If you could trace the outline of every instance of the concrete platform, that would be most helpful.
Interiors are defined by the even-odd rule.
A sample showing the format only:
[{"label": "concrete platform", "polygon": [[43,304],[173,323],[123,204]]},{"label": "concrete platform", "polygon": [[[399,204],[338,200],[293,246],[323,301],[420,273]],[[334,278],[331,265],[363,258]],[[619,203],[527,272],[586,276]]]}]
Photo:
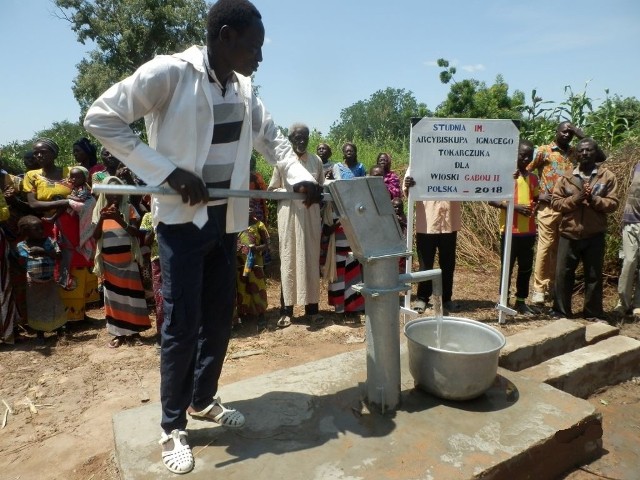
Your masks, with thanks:
[{"label": "concrete platform", "polygon": [[[398,411],[384,414],[368,412],[362,401],[362,383],[366,378],[366,355],[364,351],[356,351],[231,384],[221,389],[224,401],[241,410],[248,418],[244,429],[235,432],[204,422],[190,421],[188,429],[197,467],[188,476],[191,480],[217,478],[236,480],[272,478],[334,480],[384,479],[441,480],[481,478],[486,479],[551,479],[578,464],[589,461],[601,453],[602,421],[600,414],[587,402],[516,373],[500,369],[494,385],[478,399],[465,402],[444,401],[414,389],[404,347],[402,362],[402,405]],[[118,413],[114,417],[116,455],[123,480],[177,479],[161,464],[159,440],[160,405],[156,403]]]},{"label": "concrete platform", "polygon": [[617,384],[640,375],[640,341],[626,336],[618,335],[559,356],[521,371],[521,374],[535,381],[546,383],[578,397],[586,398],[600,388]]},{"label": "concrete platform", "polygon": [[590,345],[595,344],[601,341],[614,336],[619,335],[620,329],[616,327],[606,324],[599,322],[594,322],[587,325],[585,335],[586,345]]},{"label": "concrete platform", "polygon": [[519,371],[540,363],[557,356],[585,346],[585,337],[586,327],[578,322],[566,319],[560,319],[552,323],[536,328],[523,331],[507,337],[506,346],[500,351],[499,365],[511,371]]}]

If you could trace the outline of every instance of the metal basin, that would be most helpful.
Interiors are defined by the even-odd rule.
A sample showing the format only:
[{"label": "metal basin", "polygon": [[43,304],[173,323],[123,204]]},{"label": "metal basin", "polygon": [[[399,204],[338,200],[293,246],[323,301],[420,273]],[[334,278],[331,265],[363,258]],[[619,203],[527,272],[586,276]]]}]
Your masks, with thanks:
[{"label": "metal basin", "polygon": [[480,322],[464,318],[444,316],[442,320],[440,348],[437,348],[437,321],[434,317],[420,318],[409,322],[405,325],[404,332],[408,340],[409,366],[416,385],[430,393],[441,398],[453,400],[467,400],[479,396],[491,386],[495,379],[497,372],[499,352],[506,342],[505,337],[497,330]]}]

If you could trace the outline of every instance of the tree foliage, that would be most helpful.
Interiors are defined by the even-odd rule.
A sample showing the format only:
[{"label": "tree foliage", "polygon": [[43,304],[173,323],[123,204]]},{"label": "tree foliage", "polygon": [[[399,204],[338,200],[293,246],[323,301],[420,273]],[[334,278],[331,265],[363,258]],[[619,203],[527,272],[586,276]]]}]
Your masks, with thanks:
[{"label": "tree foliage", "polygon": [[[484,118],[507,119],[520,119],[522,115],[522,110],[525,104],[525,98],[523,93],[517,90],[509,96],[509,87],[501,75],[497,75],[494,85],[489,86],[475,79],[466,79],[453,83],[445,101],[440,104],[434,114],[439,117],[460,118]],[[442,71],[440,77],[444,84],[454,80],[450,69],[446,71]]]},{"label": "tree foliage", "polygon": [[80,106],[83,115],[94,100],[111,85],[129,75],[138,67],[158,54],[174,53],[183,49],[192,44],[203,44],[206,27],[207,4],[205,0],[54,0],[61,16],[69,22],[80,43],[93,42],[96,48],[91,51],[88,58],[82,60],[78,66],[78,75],[74,81],[73,93]]},{"label": "tree foliage", "polygon": [[448,66],[450,65],[448,60],[441,58],[437,60],[437,65],[445,70],[440,71],[440,79],[441,83],[446,84],[452,81],[456,83],[453,77],[456,74],[457,70],[455,66]]},{"label": "tree foliage", "polygon": [[389,87],[384,90],[380,90],[374,93],[366,100],[361,100],[341,111],[339,120],[331,126],[329,136],[337,141],[353,141],[356,137],[379,145],[391,142],[405,142],[409,138],[411,118],[424,116],[430,114],[425,104],[417,102],[411,91]]}]

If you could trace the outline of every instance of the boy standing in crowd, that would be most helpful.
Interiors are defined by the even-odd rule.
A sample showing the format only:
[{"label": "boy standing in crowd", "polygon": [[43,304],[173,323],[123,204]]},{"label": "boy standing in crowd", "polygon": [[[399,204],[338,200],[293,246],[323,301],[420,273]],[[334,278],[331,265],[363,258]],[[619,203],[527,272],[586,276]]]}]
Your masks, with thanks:
[{"label": "boy standing in crowd", "polygon": [[[533,266],[536,237],[535,208],[538,200],[539,190],[538,179],[536,175],[527,171],[527,167],[533,158],[534,146],[529,140],[520,140],[518,148],[517,165],[514,194],[514,213],[512,229],[512,240],[510,256],[507,289],[511,283],[511,276],[516,260],[518,264],[518,271],[516,279],[516,297],[515,308],[518,315],[529,316],[535,314],[525,301],[529,293],[529,284]],[[490,201],[489,204],[500,209],[501,253],[501,258],[504,263],[504,250],[505,246],[507,202]]]}]

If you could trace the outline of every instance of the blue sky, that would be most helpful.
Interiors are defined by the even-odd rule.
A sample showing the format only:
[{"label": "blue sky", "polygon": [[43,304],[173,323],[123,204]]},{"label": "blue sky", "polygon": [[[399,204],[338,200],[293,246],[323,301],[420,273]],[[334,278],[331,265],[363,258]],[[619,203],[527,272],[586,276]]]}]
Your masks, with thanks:
[{"label": "blue sky", "polygon": [[[587,95],[593,98],[602,98],[607,87],[611,93],[640,98],[640,61],[640,2],[636,0],[585,0],[567,3],[548,0],[464,0],[435,2],[430,0],[399,0],[392,2],[377,0],[254,0],[263,15],[266,33],[262,64],[255,77],[262,98],[278,124],[285,126],[300,120],[325,133],[339,117],[341,110],[385,87],[410,89],[418,100],[433,110],[445,97],[450,87],[440,84],[435,60],[443,56],[457,66],[457,79],[474,78],[492,84],[497,74],[502,74],[511,90],[523,90],[528,98],[533,87],[546,100],[563,101],[565,84],[580,93],[588,81]],[[29,138],[38,130],[48,127],[55,121],[78,119],[79,109],[71,91],[77,65],[90,48],[78,43],[68,24],[54,16],[55,8],[50,0],[2,0],[0,4],[0,113],[0,145]]]}]

